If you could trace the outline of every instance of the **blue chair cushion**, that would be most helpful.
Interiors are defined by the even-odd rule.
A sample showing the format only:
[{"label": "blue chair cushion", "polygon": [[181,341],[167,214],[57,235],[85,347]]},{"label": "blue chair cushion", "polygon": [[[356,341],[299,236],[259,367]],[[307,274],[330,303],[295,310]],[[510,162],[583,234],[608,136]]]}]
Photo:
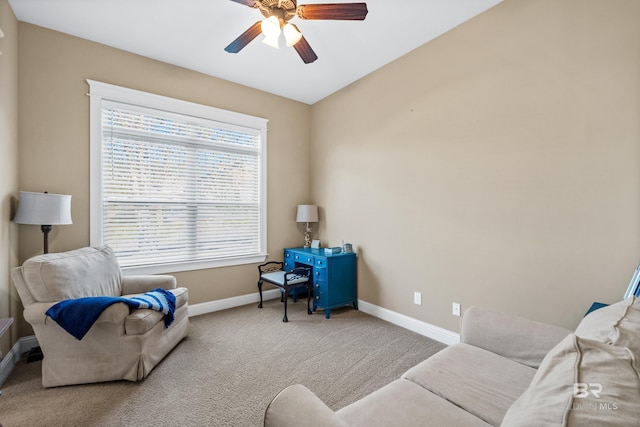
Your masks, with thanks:
[{"label": "blue chair cushion", "polygon": [[[284,287],[285,281],[285,274],[288,274],[283,269],[282,271],[278,271],[264,274],[260,277],[264,280]],[[290,285],[301,283],[308,281],[308,276],[291,275],[290,272],[288,283]]]}]

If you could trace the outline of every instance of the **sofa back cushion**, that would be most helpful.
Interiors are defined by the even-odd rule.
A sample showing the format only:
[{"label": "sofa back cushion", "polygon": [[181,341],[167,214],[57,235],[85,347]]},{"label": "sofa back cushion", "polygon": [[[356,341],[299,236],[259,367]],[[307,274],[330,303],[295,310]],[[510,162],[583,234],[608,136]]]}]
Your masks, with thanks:
[{"label": "sofa back cushion", "polygon": [[576,329],[575,334],[581,337],[597,341],[616,346],[627,347],[640,361],[640,299],[636,297],[630,297],[617,303],[601,308],[590,313],[584,317]]},{"label": "sofa back cushion", "polygon": [[22,269],[26,285],[36,302],[53,302],[76,298],[94,296],[121,296],[121,270],[112,249],[106,247],[87,247],[66,252],[45,254],[31,258],[24,262]]},{"label": "sofa back cushion", "polygon": [[567,329],[511,315],[496,312],[480,307],[473,306],[466,310],[462,319],[461,342],[479,347],[530,367],[537,369],[546,354],[572,331]]},{"label": "sofa back cushion", "polygon": [[529,387],[508,410],[501,425],[505,427],[528,426],[622,426],[637,427],[640,419],[640,378],[634,357],[627,347],[618,347],[595,341],[581,338],[571,333],[545,356]]}]

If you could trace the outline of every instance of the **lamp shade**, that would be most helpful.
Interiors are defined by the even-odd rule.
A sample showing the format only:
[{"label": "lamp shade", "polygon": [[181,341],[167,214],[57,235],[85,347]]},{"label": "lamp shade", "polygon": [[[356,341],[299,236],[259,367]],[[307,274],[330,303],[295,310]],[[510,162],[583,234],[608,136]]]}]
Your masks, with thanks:
[{"label": "lamp shade", "polygon": [[21,191],[17,211],[13,221],[19,224],[52,225],[59,225],[72,224],[71,211],[71,195],[64,195],[44,193],[28,192]]},{"label": "lamp shade", "polygon": [[288,23],[284,25],[283,31],[287,46],[292,46],[296,44],[302,38],[302,34],[298,30],[293,24]]},{"label": "lamp shade", "polygon": [[297,210],[296,222],[319,222],[318,215],[318,207],[315,205],[298,205]]},{"label": "lamp shade", "polygon": [[281,33],[280,22],[278,18],[274,16],[270,16],[262,21],[261,25],[261,29],[265,37],[262,42],[274,48],[279,48],[279,38]]}]

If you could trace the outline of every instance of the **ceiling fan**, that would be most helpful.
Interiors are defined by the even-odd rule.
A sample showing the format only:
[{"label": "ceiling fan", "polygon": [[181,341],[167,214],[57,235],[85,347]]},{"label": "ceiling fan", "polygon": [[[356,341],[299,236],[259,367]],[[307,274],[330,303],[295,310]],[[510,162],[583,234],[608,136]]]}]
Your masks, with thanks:
[{"label": "ceiling fan", "polygon": [[254,24],[226,47],[225,51],[232,53],[237,53],[247,45],[261,33],[266,34],[263,42],[273,47],[278,47],[281,32],[284,33],[287,46],[293,46],[296,51],[305,63],[312,63],[318,58],[312,48],[296,26],[288,21],[297,16],[301,19],[312,20],[364,20],[368,12],[366,3],[316,4],[297,5],[296,0],[231,0],[233,1],[260,10],[265,19]]}]

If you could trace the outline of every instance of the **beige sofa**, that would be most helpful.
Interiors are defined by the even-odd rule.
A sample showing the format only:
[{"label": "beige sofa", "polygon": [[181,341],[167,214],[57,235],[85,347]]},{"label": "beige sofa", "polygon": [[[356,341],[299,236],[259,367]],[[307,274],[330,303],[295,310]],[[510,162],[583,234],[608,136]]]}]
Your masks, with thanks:
[{"label": "beige sofa", "polygon": [[[37,256],[25,261],[23,265],[12,270],[12,278],[24,307],[24,319],[32,325],[44,357],[42,364],[42,382],[45,387],[116,380],[138,381],[146,377],[155,366],[187,335],[189,327],[188,310],[188,290],[183,287],[177,288],[174,276],[156,275],[123,276],[113,251],[106,247],[89,247],[61,253],[53,253]],[[84,297],[105,296],[117,297],[138,295],[156,288],[168,289],[176,298],[173,324],[166,328],[163,320],[164,316],[161,312],[148,309],[131,309],[123,303],[115,303],[103,311],[91,328],[81,340],[76,339],[45,314],[49,308],[59,301]]]},{"label": "beige sofa", "polygon": [[266,410],[264,421],[265,427],[310,426],[419,426],[423,427],[464,426],[636,426],[640,425],[640,300],[633,297],[593,312],[583,319],[575,332],[550,325],[496,313],[475,306],[467,310],[462,320],[461,343],[450,346],[409,370],[399,379],[354,403],[334,412],[302,384],[290,386],[276,396]]}]

